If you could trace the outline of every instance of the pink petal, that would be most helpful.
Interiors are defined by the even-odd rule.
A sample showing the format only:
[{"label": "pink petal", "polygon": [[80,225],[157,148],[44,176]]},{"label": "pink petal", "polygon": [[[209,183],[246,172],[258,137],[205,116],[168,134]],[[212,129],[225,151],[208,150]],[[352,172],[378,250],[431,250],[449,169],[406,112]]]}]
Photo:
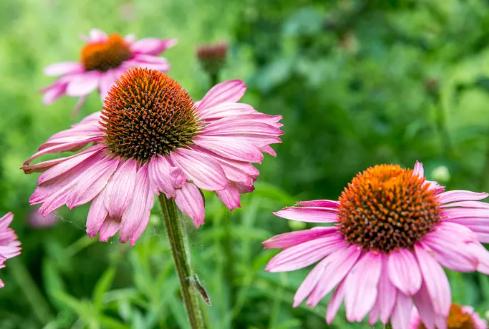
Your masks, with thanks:
[{"label": "pink petal", "polygon": [[97,88],[99,84],[100,72],[96,71],[88,71],[88,72],[80,74],[72,78],[67,87],[66,91],[67,95],[72,96],[78,97],[79,96],[83,96],[87,95]]},{"label": "pink petal", "polygon": [[425,284],[431,298],[434,309],[436,313],[444,316],[448,316],[451,303],[451,293],[449,283],[445,273],[442,268],[434,258],[426,251],[420,243],[415,244],[415,250],[418,261]]},{"label": "pink petal", "polygon": [[461,190],[455,190],[451,191],[445,192],[439,194],[439,200],[441,203],[445,203],[457,201],[472,201],[479,200],[487,198],[489,194],[485,193],[478,193],[469,191]]},{"label": "pink petal", "polygon": [[215,191],[219,199],[225,204],[227,208],[231,211],[237,208],[240,208],[240,195],[239,191],[235,185],[233,184],[229,184],[231,185],[227,185],[225,189],[219,191]]},{"label": "pink petal", "polygon": [[409,325],[411,316],[412,308],[412,303],[411,298],[407,296],[400,292],[398,294],[396,305],[392,313],[391,322],[393,329],[409,329]]},{"label": "pink petal", "polygon": [[444,209],[442,212],[444,219],[466,218],[471,218],[480,217],[489,218],[489,209],[484,209],[462,208],[451,208],[449,209]]},{"label": "pink petal", "polygon": [[329,302],[327,309],[326,320],[328,324],[331,324],[339,309],[344,298],[345,292],[345,281],[343,280],[338,286],[334,292]]},{"label": "pink petal", "polygon": [[222,103],[234,103],[240,100],[244,94],[247,87],[242,80],[230,80],[218,84],[212,88],[198,104],[197,109],[199,111],[215,106]]},{"label": "pink petal", "polygon": [[92,200],[88,214],[87,221],[87,227],[86,231],[89,237],[92,238],[96,236],[108,215],[108,212],[105,206],[105,200],[104,191],[103,191]]},{"label": "pink petal", "polygon": [[489,204],[484,202],[476,201],[459,201],[461,202],[457,202],[445,204],[442,205],[441,208],[459,207],[468,208],[489,209]]},{"label": "pink petal", "polygon": [[154,195],[151,190],[149,181],[147,164],[145,164],[138,170],[137,174],[135,187],[131,202],[124,213],[122,217],[119,237],[119,241],[123,243],[127,242],[130,238],[130,244],[134,245],[136,241],[145,229],[149,219],[151,209],[154,203]]},{"label": "pink petal", "polygon": [[109,217],[105,219],[105,220],[100,228],[100,233],[99,240],[103,242],[107,242],[109,238],[113,236],[119,231],[120,227],[120,219],[114,219]]},{"label": "pink petal", "polygon": [[205,213],[204,205],[204,201],[202,195],[200,191],[196,186],[191,183],[185,183],[181,188],[176,190],[176,195],[175,200],[176,204],[182,213],[188,216],[193,220],[194,224],[197,228],[204,223]]},{"label": "pink petal", "polygon": [[337,208],[339,207],[339,203],[338,201],[326,200],[314,200],[310,201],[300,201],[296,204],[305,207],[318,207],[333,208]]},{"label": "pink petal", "polygon": [[424,177],[424,173],[423,164],[420,162],[416,161],[414,168],[413,174],[416,175],[418,175],[420,177]]},{"label": "pink petal", "polygon": [[[285,134],[280,129],[269,124],[255,121],[246,121],[242,120],[241,116],[237,116],[230,119],[228,118],[215,121],[208,125],[203,129],[202,134],[210,136],[239,136],[241,135],[247,137],[251,135],[279,136]],[[272,138],[271,141],[275,142],[279,142],[277,138]]]},{"label": "pink petal", "polygon": [[119,77],[116,70],[111,69],[107,71],[100,74],[100,81],[99,85],[100,91],[100,95],[103,103],[109,92],[111,88]]},{"label": "pink petal", "polygon": [[316,227],[316,228],[305,230],[292,232],[288,233],[284,233],[273,237],[263,243],[264,249],[281,248],[286,248],[294,246],[307,241],[316,239],[325,235],[329,235],[338,231],[337,227]]},{"label": "pink petal", "polygon": [[310,295],[307,302],[307,305],[314,307],[341,281],[346,277],[353,266],[356,264],[357,260],[361,254],[361,250],[356,245],[352,245],[346,249],[340,250],[330,255],[322,261],[327,263],[323,275]]},{"label": "pink petal", "polygon": [[338,218],[337,209],[333,208],[313,207],[287,207],[273,214],[277,215],[276,216],[287,219],[292,220],[308,222],[331,223],[337,222]]},{"label": "pink petal", "polygon": [[97,43],[106,41],[108,38],[107,34],[99,29],[94,28],[93,30],[92,28],[89,34],[89,38],[92,43]]},{"label": "pink petal", "polygon": [[198,136],[192,141],[197,145],[215,153],[223,157],[238,161],[253,162],[261,163],[263,159],[263,154],[259,149],[251,144],[251,143],[226,136],[218,136],[214,137],[204,136]]},{"label": "pink petal", "polygon": [[334,252],[344,247],[344,240],[342,236],[338,234],[328,236],[309,241],[303,243],[286,249],[281,252],[272,258],[265,269],[266,271],[275,272],[293,271],[313,264]]},{"label": "pink petal", "polygon": [[14,217],[14,215],[10,212],[8,212],[8,213],[1,217],[0,220],[0,229],[4,230],[8,228],[8,227],[11,223]]},{"label": "pink petal", "polygon": [[375,306],[379,309],[380,317],[381,321],[385,324],[387,323],[392,313],[397,297],[397,290],[391,282],[388,271],[388,255],[382,255],[382,268],[381,275],[379,280],[378,289],[378,295]]},{"label": "pink petal", "polygon": [[124,212],[131,200],[135,187],[137,172],[137,167],[138,165],[136,161],[129,159],[119,166],[110,179],[106,187],[105,206],[111,218],[121,218]]},{"label": "pink petal", "polygon": [[68,208],[72,209],[83,204],[88,202],[98,195],[102,189],[106,186],[109,179],[119,164],[119,159],[115,158],[115,159],[106,158],[97,162],[91,167],[85,171],[83,175],[76,180],[73,188],[66,202]]},{"label": "pink petal", "polygon": [[425,284],[423,283],[419,291],[413,296],[413,300],[419,313],[419,316],[421,321],[427,329],[435,329],[436,312],[434,311],[430,296]]},{"label": "pink petal", "polygon": [[[176,196],[175,189],[176,185],[170,174],[171,165],[166,159],[166,158],[156,153],[151,159],[148,165],[148,172],[150,180],[151,188],[155,194],[159,194],[159,192],[163,192],[167,197],[167,198]],[[178,170],[180,174],[175,177],[179,178],[180,177],[182,181],[178,185],[178,187],[182,185],[186,180],[186,178],[180,168]]]},{"label": "pink petal", "polygon": [[84,68],[82,64],[78,62],[61,62],[63,63],[58,63],[47,66],[44,70],[45,75],[50,76],[55,76],[69,74],[74,73],[78,73],[84,70]]},{"label": "pink petal", "polygon": [[382,257],[379,253],[367,252],[356,264],[351,270],[346,278],[345,283],[346,288],[345,297],[345,303],[347,314],[347,318],[349,322],[357,321],[360,322],[372,308],[377,298],[377,287],[380,277],[382,265]]},{"label": "pink petal", "polygon": [[157,55],[169,48],[174,46],[178,41],[175,39],[167,39],[147,38],[136,41],[130,45],[131,49],[134,53],[143,53],[153,55]]},{"label": "pink petal", "polygon": [[402,249],[390,253],[388,263],[388,269],[390,281],[404,294],[410,296],[415,294],[420,289],[422,281],[421,273],[415,256],[410,250]]},{"label": "pink petal", "polygon": [[171,158],[177,167],[179,167],[185,174],[189,180],[193,181],[196,186],[200,188],[212,191],[223,190],[228,185],[228,181],[224,172],[218,162],[211,157],[201,153],[181,148],[175,152],[171,152]]},{"label": "pink petal", "polygon": [[241,103],[221,103],[212,107],[208,107],[204,109],[199,109],[200,117],[203,119],[218,119],[246,114],[260,113],[251,106],[247,104]]},{"label": "pink petal", "polygon": [[47,89],[43,91],[44,94],[43,99],[43,103],[46,105],[52,104],[53,102],[64,94],[66,90],[67,84],[65,83],[55,83]]}]

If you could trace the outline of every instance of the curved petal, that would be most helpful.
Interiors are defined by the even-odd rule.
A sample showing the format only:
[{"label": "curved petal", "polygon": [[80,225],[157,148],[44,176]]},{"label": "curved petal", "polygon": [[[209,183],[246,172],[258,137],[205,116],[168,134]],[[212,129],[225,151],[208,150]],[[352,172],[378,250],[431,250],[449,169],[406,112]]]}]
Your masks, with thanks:
[{"label": "curved petal", "polygon": [[225,189],[219,191],[215,191],[219,199],[225,204],[227,208],[231,211],[237,208],[240,208],[240,195],[239,191],[235,185],[234,184],[230,184],[225,187]]},{"label": "curved petal", "polygon": [[294,246],[299,244],[305,242],[316,239],[325,235],[329,235],[338,232],[338,229],[335,227],[314,227],[316,228],[306,230],[284,233],[273,237],[263,243],[264,249],[281,248],[286,248]]},{"label": "curved petal", "polygon": [[442,203],[447,203],[457,201],[474,201],[484,199],[488,197],[489,195],[488,193],[478,193],[469,191],[461,190],[451,190],[453,191],[444,192],[440,194],[439,195],[439,201]]},{"label": "curved petal", "polygon": [[84,68],[82,64],[78,62],[61,62],[63,63],[58,63],[52,64],[46,67],[44,70],[45,75],[50,76],[55,76],[69,74],[83,72]]},{"label": "curved petal", "polygon": [[131,200],[133,192],[134,193],[137,174],[137,162],[130,159],[120,165],[114,173],[106,187],[105,205],[110,217],[114,219],[116,218],[120,219]]},{"label": "curved petal", "polygon": [[422,281],[421,273],[415,256],[410,250],[400,249],[397,251],[392,251],[388,257],[388,269],[390,281],[404,294],[410,296],[415,294],[420,289]]},{"label": "curved petal", "polygon": [[351,270],[345,280],[346,289],[345,296],[345,303],[347,314],[347,319],[351,322],[356,321],[360,322],[364,318],[374,305],[377,297],[378,288],[377,287],[380,277],[382,265],[382,257],[379,253],[367,252],[355,265]]},{"label": "curved petal", "polygon": [[247,87],[242,80],[231,80],[220,83],[216,85],[206,94],[202,100],[198,103],[197,108],[198,111],[212,107],[222,103],[234,103],[240,100],[244,94]]},{"label": "curved petal", "polygon": [[331,324],[339,309],[344,298],[345,292],[345,280],[343,280],[338,286],[334,292],[330,300],[327,308],[326,321],[329,324]]},{"label": "curved petal", "polygon": [[411,298],[405,295],[401,292],[399,292],[397,298],[396,305],[393,311],[391,319],[392,327],[396,329],[409,329],[409,324],[411,316],[412,308],[413,304],[412,303]]},{"label": "curved petal", "polygon": [[194,224],[197,228],[204,223],[205,214],[204,203],[203,197],[200,191],[196,186],[191,183],[185,183],[182,187],[176,190],[176,195],[175,200],[176,204],[182,213],[188,216],[193,220]]},{"label": "curved petal", "polygon": [[90,30],[89,35],[90,42],[95,43],[103,42],[107,40],[108,38],[107,34],[101,30],[95,28]]},{"label": "curved petal", "polygon": [[287,207],[277,212],[272,213],[279,217],[291,220],[302,221],[307,222],[332,223],[338,221],[337,209],[333,208],[313,207]]},{"label": "curved petal", "polygon": [[70,82],[68,83],[66,91],[67,95],[76,97],[80,96],[84,96],[89,94],[99,86],[100,72],[96,71],[90,71],[74,76]]},{"label": "curved petal", "polygon": [[144,38],[133,42],[130,46],[132,52],[137,53],[141,53],[153,55],[157,55],[169,48],[174,46],[178,41],[175,39],[168,39],[148,38]]}]

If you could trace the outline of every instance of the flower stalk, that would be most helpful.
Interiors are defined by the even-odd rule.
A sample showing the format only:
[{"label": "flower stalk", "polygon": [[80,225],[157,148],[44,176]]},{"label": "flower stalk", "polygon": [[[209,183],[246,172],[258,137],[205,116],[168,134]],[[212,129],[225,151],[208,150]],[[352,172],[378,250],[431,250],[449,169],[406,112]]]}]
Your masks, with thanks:
[{"label": "flower stalk", "polygon": [[175,263],[175,267],[179,278],[183,300],[190,324],[192,329],[206,329],[203,315],[202,304],[196,290],[193,286],[195,275],[191,265],[188,247],[183,229],[181,225],[173,198],[167,199],[162,193],[159,197],[160,203],[173,257]]}]

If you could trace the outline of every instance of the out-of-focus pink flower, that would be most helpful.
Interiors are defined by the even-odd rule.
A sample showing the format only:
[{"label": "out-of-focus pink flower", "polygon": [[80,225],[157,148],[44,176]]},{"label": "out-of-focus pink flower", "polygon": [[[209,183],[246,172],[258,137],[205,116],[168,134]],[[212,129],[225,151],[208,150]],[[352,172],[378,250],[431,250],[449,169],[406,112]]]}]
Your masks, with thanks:
[{"label": "out-of-focus pink flower", "polygon": [[[473,307],[469,306],[460,306],[455,304],[451,304],[449,315],[445,323],[437,324],[437,328],[458,329],[487,329],[487,321],[480,318],[480,316],[476,313],[474,311]],[[411,321],[409,329],[428,329],[421,321],[418,310],[414,307],[412,314]]]},{"label": "out-of-focus pink flower", "polygon": [[[0,268],[4,268],[6,260],[14,257],[20,254],[21,249],[20,246],[20,241],[17,240],[17,236],[13,230],[9,226],[13,219],[13,214],[9,212],[4,216],[0,218]],[[0,288],[4,287],[4,282],[0,279]]]},{"label": "out-of-focus pink flower", "polygon": [[480,244],[489,242],[489,205],[478,200],[486,198],[489,194],[458,190],[445,192],[443,187],[434,182],[425,180],[422,164],[417,162],[413,171],[393,165],[381,165],[370,168],[356,176],[344,191],[338,201],[322,200],[298,202],[296,207],[288,207],[274,214],[280,217],[293,220],[316,223],[330,223],[334,225],[278,235],[263,243],[266,248],[284,248],[267,266],[266,270],[273,272],[296,270],[319,262],[303,282],[294,298],[294,306],[298,306],[307,297],[307,304],[313,307],[317,305],[321,299],[334,290],[328,306],[326,317],[328,323],[332,322],[341,304],[345,302],[347,319],[351,322],[360,321],[370,313],[369,324],[374,325],[379,318],[384,324],[390,321],[394,329],[408,328],[413,302],[418,308],[420,317],[427,328],[433,329],[435,324],[444,323],[449,313],[451,302],[451,291],[447,277],[442,266],[455,271],[466,272],[479,271],[489,275],[489,252]]},{"label": "out-of-focus pink flower", "polygon": [[211,75],[218,74],[226,62],[226,58],[228,46],[226,42],[220,42],[216,44],[201,45],[196,48],[196,53],[199,60],[201,64],[203,69]]},{"label": "out-of-focus pink flower", "polygon": [[[38,181],[38,186],[30,199],[31,204],[41,204],[40,213],[46,215],[65,204],[71,209],[92,200],[87,222],[87,234],[93,238],[100,231],[100,240],[105,241],[120,230],[119,241],[134,244],[147,225],[155,194],[163,193],[167,198],[173,198],[181,211],[192,219],[197,228],[204,223],[204,201],[200,189],[214,191],[230,210],[240,206],[240,194],[253,191],[253,184],[260,172],[250,163],[262,163],[264,152],[276,156],[270,144],[281,142],[281,116],[273,116],[260,113],[247,104],[237,103],[247,88],[241,80],[226,81],[213,87],[202,100],[194,103],[187,93],[176,81],[164,74],[154,70],[132,69],[116,82],[105,101],[104,109],[87,117],[70,129],[57,133],[39,148],[38,152],[25,162],[23,169],[26,173],[43,172]],[[45,154],[80,150],[92,143],[89,147],[72,156],[30,165],[31,161]]]},{"label": "out-of-focus pink flower", "polygon": [[33,207],[33,208],[30,213],[28,219],[28,225],[33,228],[40,229],[49,228],[55,225],[58,221],[58,219],[54,212],[44,216],[38,212],[39,208],[40,207]]},{"label": "out-of-focus pink flower", "polygon": [[170,66],[167,60],[157,56],[162,52],[176,44],[176,39],[167,39],[147,38],[136,40],[134,34],[123,37],[118,34],[108,35],[99,29],[92,29],[88,36],[82,36],[86,44],[82,49],[80,60],[75,62],[62,62],[47,66],[44,71],[47,76],[62,76],[54,83],[41,91],[44,95],[43,100],[45,104],[50,104],[60,97],[65,94],[74,97],[81,97],[77,109],[82,105],[86,96],[95,90],[99,91],[103,101],[114,82],[127,70],[131,68],[140,67],[166,72],[169,70]]}]

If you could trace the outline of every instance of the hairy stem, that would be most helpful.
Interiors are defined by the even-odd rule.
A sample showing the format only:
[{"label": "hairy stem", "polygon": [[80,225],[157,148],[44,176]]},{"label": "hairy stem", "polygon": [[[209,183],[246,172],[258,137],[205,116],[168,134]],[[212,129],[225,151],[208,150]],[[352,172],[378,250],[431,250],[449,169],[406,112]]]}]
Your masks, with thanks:
[{"label": "hairy stem", "polygon": [[160,195],[159,199],[163,214],[164,220],[177,273],[179,278],[183,300],[190,324],[192,329],[205,329],[205,324],[203,315],[202,304],[193,283],[196,277],[190,262],[189,252],[183,230],[179,220],[177,210],[173,199],[167,199],[164,195]]}]

